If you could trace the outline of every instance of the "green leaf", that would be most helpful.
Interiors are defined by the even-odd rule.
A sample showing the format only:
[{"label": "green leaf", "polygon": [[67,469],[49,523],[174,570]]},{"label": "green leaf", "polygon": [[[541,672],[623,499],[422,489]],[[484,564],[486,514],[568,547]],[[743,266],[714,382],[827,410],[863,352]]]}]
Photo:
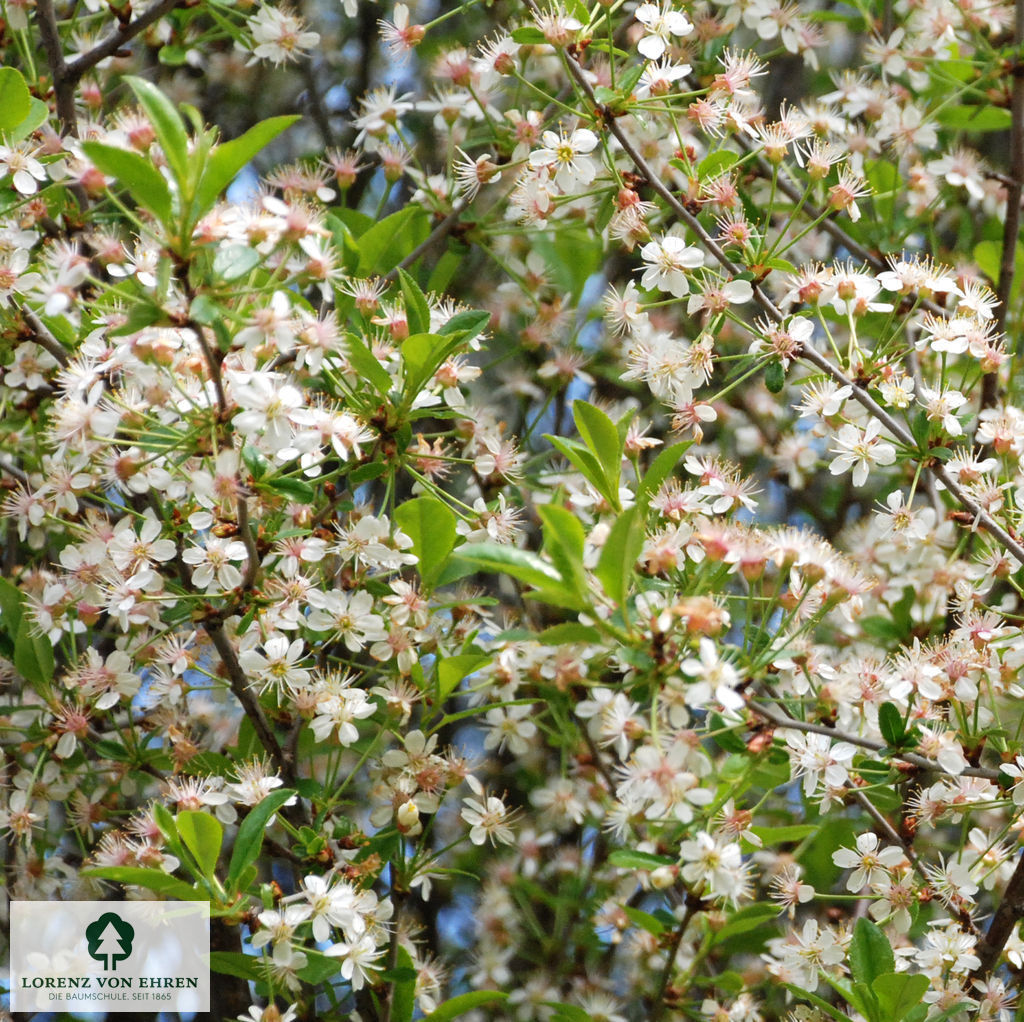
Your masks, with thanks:
[{"label": "green leaf", "polygon": [[646,507],[665,481],[673,472],[690,446],[692,446],[692,441],[685,441],[667,447],[656,456],[650,464],[639,485],[637,499],[640,506]]},{"label": "green leaf", "polygon": [[357,272],[359,276],[386,275],[413,251],[429,235],[429,218],[427,212],[419,205],[412,204],[376,223],[359,240],[360,259]]},{"label": "green leaf", "polygon": [[310,484],[300,479],[283,476],[267,480],[260,481],[260,487],[270,490],[298,503],[311,504],[315,499],[315,490]]},{"label": "green leaf", "polygon": [[657,937],[665,932],[665,924],[660,921],[657,917],[638,909],[626,905],[623,909],[626,915],[635,926],[648,932]]},{"label": "green leaf", "polygon": [[462,654],[440,659],[437,666],[438,692],[438,702],[443,703],[465,677],[489,663],[491,659],[489,655],[471,654]]},{"label": "green leaf", "polygon": [[428,593],[433,590],[454,548],[457,535],[455,514],[443,502],[431,496],[424,496],[405,502],[397,507],[394,515],[396,523],[413,541],[413,552],[419,559],[418,567],[424,592]]},{"label": "green leaf", "polygon": [[219,248],[213,262],[213,271],[216,276],[225,281],[231,281],[239,278],[248,273],[260,263],[261,257],[257,251],[245,244],[234,244]]},{"label": "green leaf", "polygon": [[632,849],[618,849],[611,852],[608,859],[610,864],[618,868],[634,870],[653,870],[663,866],[674,864],[674,860],[665,856],[656,855]]},{"label": "green leaf", "polygon": [[0,626],[13,641],[17,634],[23,615],[21,592],[8,579],[0,578]]},{"label": "green leaf", "polygon": [[271,817],[296,793],[290,789],[278,789],[259,802],[250,812],[240,826],[233,848],[228,870],[228,883],[234,885],[244,870],[258,858],[262,844],[265,830]]},{"label": "green leaf", "polygon": [[214,972],[250,981],[258,981],[261,977],[255,966],[259,958],[238,952],[211,951],[209,955],[210,968]]},{"label": "green leaf", "polygon": [[411,957],[406,949],[399,944],[397,951],[397,967],[407,973],[407,978],[395,982],[392,988],[390,1018],[396,1022],[411,1022],[415,1005],[415,989],[417,974]]},{"label": "green leaf", "polygon": [[239,137],[216,146],[210,154],[198,186],[195,203],[194,216],[196,220],[209,210],[242,169],[267,145],[294,123],[302,118],[298,115],[286,115],[266,119],[255,125]]},{"label": "green leaf", "polygon": [[636,64],[627,71],[619,80],[617,84],[621,97],[626,100],[630,99],[636,86],[641,78],[646,67],[646,62]]},{"label": "green leaf", "polygon": [[493,543],[481,543],[461,546],[457,555],[460,559],[476,565],[478,569],[507,575],[538,588],[542,588],[561,581],[557,572],[552,566],[532,552],[505,545]]},{"label": "green leaf", "polygon": [[125,79],[152,123],[154,131],[183,196],[190,197],[188,153],[188,138],[183,121],[171,100],[161,92],[158,87],[144,79],[128,75]]},{"label": "green leaf", "polygon": [[362,339],[355,334],[349,332],[346,336],[346,351],[349,361],[359,376],[368,381],[373,387],[379,397],[386,399],[390,392],[392,385],[392,378]]},{"label": "green leaf", "polygon": [[150,869],[139,867],[97,867],[80,871],[82,875],[112,881],[122,885],[139,886],[163,895],[185,901],[203,901],[208,900],[206,895],[182,880],[156,869]]},{"label": "green leaf", "polygon": [[855,981],[871,986],[878,977],[886,973],[895,973],[895,962],[891,945],[882,930],[870,920],[862,917],[856,923],[849,953],[851,972]]},{"label": "green leaf", "polygon": [[430,333],[430,317],[429,306],[425,296],[414,279],[400,266],[397,271],[405,304],[409,333],[413,335]]},{"label": "green leaf", "polygon": [[18,127],[29,115],[31,108],[31,95],[22,74],[14,68],[4,67],[0,69],[0,132],[5,133]]},{"label": "green leaf", "polygon": [[601,633],[595,628],[575,622],[564,622],[545,629],[535,635],[536,640],[547,645],[562,645],[574,643],[597,643],[601,641]]},{"label": "green leaf", "polygon": [[401,352],[404,379],[403,394],[406,401],[410,403],[420,392],[449,355],[462,345],[462,339],[457,335],[444,336],[427,333],[412,334],[402,343]]},{"label": "green leaf", "polygon": [[785,373],[781,361],[770,361],[765,369],[764,378],[766,388],[773,394],[778,394],[784,389],[785,383]]},{"label": "green leaf", "polygon": [[[563,1002],[541,1002],[544,1006],[556,1009],[556,1013],[550,1018],[550,1022],[594,1022],[592,1016],[578,1006],[567,1004]],[[630,909],[624,910],[629,913]]]},{"label": "green leaf", "polygon": [[424,1020],[424,1022],[444,1022],[458,1017],[484,1005],[499,1001],[505,1001],[509,995],[503,992],[494,990],[484,990],[463,994],[450,999],[441,1005]]},{"label": "green leaf", "polygon": [[171,219],[172,201],[170,191],[166,181],[157,169],[144,157],[130,150],[125,150],[93,141],[84,141],[81,147],[91,161],[102,173],[115,178],[126,189],[138,206],[154,214],[161,223],[168,225]]},{"label": "green leaf", "polygon": [[903,716],[899,709],[892,702],[885,702],[879,708],[878,718],[880,731],[887,744],[894,747],[899,747],[903,740],[905,730]]},{"label": "green leaf", "polygon": [[623,444],[615,425],[605,413],[584,401],[578,400],[573,403],[574,420],[580,434],[587,446],[595,455],[602,468],[613,507],[619,508],[618,492],[623,450]]},{"label": "green leaf", "polygon": [[878,975],[872,983],[872,989],[878,1000],[882,1018],[887,1022],[901,1022],[912,1009],[920,1003],[929,986],[928,978],[922,974],[898,973],[892,972]]},{"label": "green leaf", "polygon": [[544,548],[558,571],[565,586],[584,600],[587,592],[586,576],[583,565],[585,534],[579,519],[567,509],[550,504],[540,504],[537,509],[543,525]]},{"label": "green leaf", "polygon": [[738,160],[737,154],[727,150],[718,150],[709,154],[698,164],[697,175],[702,180],[718,177],[733,166]]},{"label": "green leaf", "polygon": [[937,115],[937,119],[942,126],[973,132],[987,132],[1008,130],[1012,122],[1012,115],[1008,109],[992,106],[979,106],[956,105],[944,107]]},{"label": "green leaf", "polygon": [[307,964],[301,969],[297,971],[297,975],[306,982],[314,985],[319,984],[337,974],[340,970],[342,962],[339,958],[330,957],[307,947],[304,952],[307,956]]},{"label": "green leaf", "polygon": [[178,832],[186,846],[195,857],[203,876],[211,879],[214,875],[223,841],[223,827],[215,817],[205,812],[189,811],[178,812],[175,822]]},{"label": "green leaf", "polygon": [[540,29],[532,26],[526,26],[514,30],[511,34],[512,41],[522,45],[541,45],[547,42],[546,38]]},{"label": "green leaf", "polygon": [[250,445],[246,445],[242,450],[242,458],[249,471],[253,477],[254,481],[259,482],[265,475],[269,467],[267,460],[258,449]]},{"label": "green leaf", "polygon": [[808,1001],[836,1022],[849,1022],[849,1016],[839,1011],[823,999],[808,991],[787,983],[784,987],[800,1001]]},{"label": "green leaf", "polygon": [[13,661],[15,669],[28,681],[37,686],[47,687],[53,678],[55,667],[53,647],[48,637],[36,633],[34,622],[28,616],[22,615],[14,640],[14,652]]},{"label": "green leaf", "polygon": [[795,825],[774,827],[768,826],[751,826],[750,831],[760,838],[765,846],[772,846],[787,843],[796,843],[816,832],[818,828],[816,824],[799,824]]},{"label": "green leaf", "polygon": [[638,509],[635,505],[616,519],[602,547],[594,574],[602,584],[607,595],[618,603],[620,607],[625,605],[636,562],[642,552],[644,541],[643,520]]},{"label": "green leaf", "polygon": [[779,915],[779,907],[771,904],[755,904],[743,908],[732,914],[721,928],[714,933],[713,944],[719,944],[735,936],[757,929],[777,920]]},{"label": "green leaf", "polygon": [[474,310],[470,309],[457,313],[439,329],[438,334],[444,336],[458,334],[463,343],[473,340],[489,325],[491,318],[491,313],[481,310]]},{"label": "green leaf", "polygon": [[611,503],[610,495],[603,469],[598,459],[588,448],[578,441],[565,439],[554,435],[545,434],[544,439],[548,440],[594,487],[607,500]]},{"label": "green leaf", "polygon": [[[49,109],[46,103],[35,97],[30,97],[30,111],[20,122],[8,130],[3,131],[4,138],[10,143],[14,143],[25,138],[48,120],[49,114]],[[4,110],[2,98],[0,99],[0,110]]]}]

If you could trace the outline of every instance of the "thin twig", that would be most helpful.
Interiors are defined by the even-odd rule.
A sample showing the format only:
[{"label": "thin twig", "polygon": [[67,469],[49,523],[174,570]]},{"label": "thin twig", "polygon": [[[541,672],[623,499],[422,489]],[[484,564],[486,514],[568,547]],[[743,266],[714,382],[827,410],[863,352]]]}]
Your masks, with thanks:
[{"label": "thin twig", "polygon": [[82,76],[103,60],[114,55],[128,42],[156,22],[170,13],[183,0],[160,0],[128,24],[122,25],[91,49],[77,58],[66,66],[66,77],[73,85],[78,83]]},{"label": "thin twig", "polygon": [[26,487],[30,487],[31,483],[28,475],[23,470],[1,458],[0,459],[0,470],[13,478]]},{"label": "thin twig", "polygon": [[[747,705],[753,712],[781,728],[825,735],[837,741],[841,741],[879,753],[889,747],[885,743],[877,740],[847,733],[823,724],[794,719],[766,704],[752,702]],[[958,775],[944,768],[938,761],[910,752],[897,752],[892,753],[893,758],[920,768],[936,772],[948,776],[964,776],[977,777],[996,782],[999,777],[999,772],[988,768],[968,766]]]},{"label": "thin twig", "polygon": [[62,367],[67,367],[70,361],[67,351],[54,336],[38,316],[27,306],[21,306],[22,315],[35,334],[35,341],[55,358]]},{"label": "thin twig", "polygon": [[673,933],[667,951],[667,960],[660,977],[652,1008],[652,1022],[656,1022],[663,1017],[667,1006],[665,999],[677,955],[686,930],[693,918],[703,905],[702,900],[688,890],[685,897],[685,910],[682,918]]},{"label": "thin twig", "polygon": [[876,824],[890,840],[900,845],[914,869],[925,882],[930,882],[922,864],[909,842],[902,837],[889,821],[870,801],[864,791],[854,790],[854,797],[872,818]]},{"label": "thin twig", "polygon": [[435,244],[450,233],[456,225],[460,216],[468,204],[464,198],[459,198],[453,204],[452,210],[431,232],[426,239],[411,252],[393,269],[383,277],[383,281],[389,284],[394,282],[397,278],[399,268],[404,269],[411,265]]},{"label": "thin twig", "polygon": [[246,573],[242,581],[241,587],[245,592],[252,589],[256,579],[260,564],[259,556],[248,515],[247,497],[244,492],[239,495],[237,503],[237,514],[239,531],[246,549],[247,561]]},{"label": "thin twig", "polygon": [[261,744],[288,785],[294,786],[296,779],[294,766],[284,753],[273,731],[270,727],[259,703],[251,688],[233,647],[220,622],[207,624],[206,630],[225,667],[232,692],[238,700],[250,721]]}]

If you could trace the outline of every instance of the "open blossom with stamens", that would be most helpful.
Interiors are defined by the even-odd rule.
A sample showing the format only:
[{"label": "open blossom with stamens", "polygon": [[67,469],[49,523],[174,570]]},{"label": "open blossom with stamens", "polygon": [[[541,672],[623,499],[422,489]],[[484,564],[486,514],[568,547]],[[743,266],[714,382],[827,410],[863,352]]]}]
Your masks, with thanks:
[{"label": "open blossom with stamens", "polygon": [[288,10],[264,5],[249,22],[249,28],[252,33],[254,43],[252,64],[261,58],[276,64],[295,62],[302,58],[321,41],[319,33],[307,30],[302,18]]},{"label": "open blossom with stamens", "polygon": [[597,165],[588,155],[598,146],[598,137],[590,129],[580,128],[567,135],[562,128],[558,133],[549,130],[543,132],[541,137],[542,147],[531,153],[529,160],[530,166],[536,168],[548,168],[557,186],[564,191],[571,192],[578,183],[584,186],[589,185],[597,175]]},{"label": "open blossom with stamens", "polygon": [[837,455],[830,464],[830,472],[834,475],[840,475],[852,469],[854,486],[862,486],[866,483],[869,473],[874,466],[884,466],[893,464],[896,459],[896,447],[880,438],[881,424],[872,418],[864,429],[852,424],[844,425],[834,439],[833,453]]},{"label": "open blossom with stamens", "polygon": [[903,851],[895,846],[880,848],[877,834],[869,832],[856,836],[856,849],[841,848],[832,854],[832,861],[841,868],[854,870],[847,881],[847,889],[855,893],[867,886],[879,883],[886,873],[901,863],[905,857]]},{"label": "open blossom with stamens", "polygon": [[650,2],[641,3],[637,8],[634,17],[646,28],[646,34],[637,45],[638,51],[650,60],[658,60],[664,55],[671,37],[683,38],[693,33],[693,26],[682,12],[672,8],[670,0],[664,0],[660,6]]},{"label": "open blossom with stamens", "polygon": [[644,274],[641,280],[641,287],[648,290],[655,289],[668,292],[678,299],[690,293],[687,272],[703,265],[704,255],[701,249],[687,244],[684,238],[676,234],[669,233],[644,245],[640,251],[645,264]]}]

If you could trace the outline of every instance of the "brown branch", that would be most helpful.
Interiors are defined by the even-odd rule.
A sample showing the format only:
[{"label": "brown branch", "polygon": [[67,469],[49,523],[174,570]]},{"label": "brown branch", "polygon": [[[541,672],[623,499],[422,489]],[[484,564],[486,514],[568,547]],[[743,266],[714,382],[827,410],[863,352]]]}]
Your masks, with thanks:
[{"label": "brown branch", "polygon": [[131,22],[122,25],[91,49],[77,58],[66,66],[66,78],[75,85],[86,73],[103,60],[114,55],[128,42],[156,22],[170,13],[183,0],[160,0]]},{"label": "brown branch", "polygon": [[[876,752],[881,752],[889,747],[882,741],[846,733],[826,725],[794,719],[765,704],[750,702],[749,707],[753,712],[774,724],[777,727],[825,735],[837,741],[841,741]],[[968,766],[958,775],[946,770],[938,761],[910,752],[894,752],[893,757],[914,766],[936,772],[947,776],[967,776],[983,778],[994,782],[998,780],[999,771],[987,768]]]},{"label": "brown branch", "polygon": [[68,367],[70,359],[67,351],[37,315],[27,306],[22,306],[21,311],[24,318],[35,334],[35,341],[55,358],[62,367]]},{"label": "brown branch", "polygon": [[464,198],[459,198],[454,203],[451,211],[431,232],[426,239],[404,258],[398,265],[382,278],[385,283],[393,283],[397,278],[399,268],[404,269],[411,265],[437,242],[452,232],[468,203]]},{"label": "brown branch", "polygon": [[77,118],[74,102],[74,88],[72,82],[69,88],[67,81],[67,68],[52,0],[37,0],[36,9],[36,21],[52,79],[56,101],[57,112],[64,134],[77,134]]},{"label": "brown branch", "polygon": [[297,780],[293,763],[285,755],[276,736],[270,726],[242,668],[231,642],[224,631],[222,622],[206,624],[206,631],[223,662],[232,692],[238,700],[250,721],[261,744],[288,785],[293,788]]},{"label": "brown branch", "polygon": [[982,979],[995,968],[1004,947],[1018,921],[1024,916],[1024,854],[1018,860],[1014,871],[1005,889],[988,929],[977,948],[977,953],[980,963],[972,976]]}]

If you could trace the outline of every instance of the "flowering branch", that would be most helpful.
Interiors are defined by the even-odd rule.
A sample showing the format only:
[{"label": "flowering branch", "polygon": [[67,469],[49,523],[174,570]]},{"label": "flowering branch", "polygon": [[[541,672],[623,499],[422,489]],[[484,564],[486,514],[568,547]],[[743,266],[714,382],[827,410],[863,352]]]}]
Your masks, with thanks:
[{"label": "flowering branch", "polygon": [[[751,710],[773,723],[778,727],[825,735],[834,739],[877,752],[887,749],[886,743],[877,740],[840,731],[830,726],[798,720],[776,711],[766,704],[752,702],[748,704]],[[937,761],[914,753],[897,751],[892,753],[893,757],[915,766],[949,776],[959,776],[942,767]],[[998,781],[999,772],[988,768],[968,766],[960,773],[963,775],[983,778],[992,781]]]},{"label": "flowering branch", "polygon": [[[1016,268],[1016,254],[1020,234],[1022,197],[1024,193],[1024,57],[1021,50],[1024,45],[1024,0],[1016,0],[1015,5],[1013,42],[1014,46],[1013,64],[1010,69],[1013,79],[1011,99],[1010,158],[1010,178],[1006,186],[1007,199],[998,282],[996,292],[998,303],[995,313],[996,328],[1000,333],[1005,331]],[[994,371],[983,376],[980,409],[993,408],[998,402],[998,374]]]}]

